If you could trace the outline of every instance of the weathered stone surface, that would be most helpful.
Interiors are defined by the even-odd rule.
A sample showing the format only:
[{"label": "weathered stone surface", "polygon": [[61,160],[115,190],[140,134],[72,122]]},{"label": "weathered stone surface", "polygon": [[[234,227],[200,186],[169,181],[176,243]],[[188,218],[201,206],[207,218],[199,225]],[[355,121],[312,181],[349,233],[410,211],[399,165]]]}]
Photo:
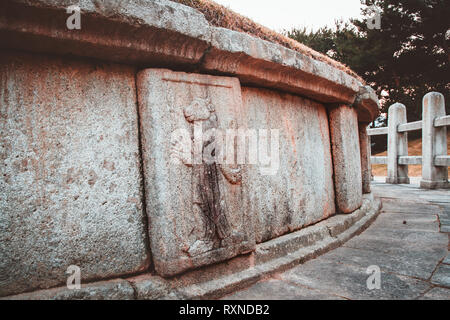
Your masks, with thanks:
[{"label": "weathered stone surface", "polygon": [[184,287],[177,289],[176,294],[180,299],[190,300],[195,299],[215,299],[236,290],[240,290],[247,287],[261,279],[261,273],[257,269],[252,268],[236,274],[232,274],[224,277],[216,278],[210,281],[205,282]]},{"label": "weathered stone surface", "polygon": [[[161,0],[131,0],[123,1],[85,0],[81,1],[61,0],[9,0],[0,2],[0,37],[3,46],[10,48],[62,54],[70,54],[116,62],[164,66],[197,64],[209,46],[210,34],[210,27],[203,15],[195,9],[171,1]],[[81,30],[69,30],[66,25],[66,20],[71,15],[66,13],[66,8],[74,4],[79,6],[81,14]]]},{"label": "weathered stone surface", "polygon": [[443,262],[445,264],[450,264],[450,254],[449,252]]},{"label": "weathered stone surface", "polygon": [[[420,179],[410,179],[415,183],[407,184],[403,184],[399,186],[392,184],[386,184],[383,177],[374,177],[374,181],[372,185],[372,189],[376,188],[376,196],[385,198],[383,207],[386,206],[387,201],[389,201],[389,205],[395,212],[418,212],[429,213],[427,212],[445,216],[447,211],[450,215],[450,202],[449,191],[444,189],[428,192],[423,189],[419,188]],[[403,205],[405,201],[407,206]]]},{"label": "weathered stone surface", "polygon": [[[383,197],[383,206],[382,211],[384,212],[403,213],[411,215],[414,214],[423,214],[435,218],[441,211],[438,205],[431,205],[415,196],[416,200],[412,198],[407,198],[404,188],[394,188],[394,185],[383,184],[383,189],[377,188],[379,186],[376,186],[376,195],[382,197]],[[402,195],[401,191],[403,191],[403,195],[405,195],[405,197],[400,198]]]},{"label": "weathered stone surface", "polygon": [[228,73],[239,77],[243,84],[255,84],[280,89],[310,97],[322,102],[336,102],[353,103],[360,86],[359,81],[340,70],[320,61],[315,60],[301,53],[247,34],[223,28],[212,28],[211,50],[205,56],[203,67],[208,71]]},{"label": "weathered stone surface", "polygon": [[[422,178],[420,182],[420,186],[427,189],[446,188],[450,188],[450,184],[448,180],[448,171],[446,166],[435,166],[435,156],[447,156],[447,126],[435,127],[435,118],[447,115],[446,114],[445,98],[443,94],[436,92],[430,92],[423,97],[422,128]],[[450,228],[447,228],[448,232],[450,232]]]},{"label": "weathered stone surface", "polygon": [[[126,279],[134,289],[134,298],[139,299],[211,299],[223,297],[227,294],[241,290],[263,279],[314,258],[338,246],[356,234],[364,230],[377,217],[380,206],[378,201],[366,196],[362,207],[353,215],[339,215],[321,222],[315,225],[270,241],[272,245],[261,244],[257,245],[258,250],[244,255],[240,255],[223,262],[198,268],[170,278],[166,279],[153,274],[145,274]],[[6,297],[6,299],[37,299],[41,298],[50,299],[60,299],[99,298],[106,299],[119,298],[118,295],[129,291],[127,284],[118,286],[111,284],[111,281],[93,283],[83,286],[81,291],[68,290],[64,287],[53,289]],[[300,293],[302,297],[309,298],[313,296],[326,298],[317,294],[313,290]],[[339,227],[339,221],[354,221],[346,228]],[[263,255],[268,259],[260,259],[259,255]],[[278,292],[277,298],[281,297],[282,292]],[[328,227],[331,232],[326,232]],[[85,294],[88,289],[89,295]],[[254,293],[254,289],[249,291]]]},{"label": "weathered stone surface", "polygon": [[387,157],[388,161],[387,166],[387,172],[386,183],[393,184],[409,184],[410,182],[408,175],[408,166],[399,164],[397,159],[401,156],[408,156],[408,141],[406,132],[398,132],[397,128],[399,125],[407,123],[406,108],[403,104],[397,103],[389,106],[388,117],[388,144]]},{"label": "weathered stone surface", "polygon": [[412,278],[386,272],[382,268],[381,273],[381,289],[368,290],[367,285],[367,277],[366,270],[369,265],[360,265],[347,262],[348,255],[343,256],[343,260],[337,261],[327,257],[334,252],[329,253],[324,255],[320,259],[312,260],[281,275],[281,279],[286,281],[313,289],[351,299],[413,299],[418,297],[429,288],[429,284],[423,281]]},{"label": "weathered stone surface", "polygon": [[446,264],[441,264],[434,273],[432,278],[431,279],[432,282],[436,284],[450,288],[450,266]]},{"label": "weathered stone surface", "polygon": [[166,281],[160,277],[151,275],[144,275],[133,278],[127,280],[133,284],[136,292],[136,298],[139,300],[152,300],[161,299],[167,296],[172,292],[171,288],[170,283]]},{"label": "weathered stone surface", "polygon": [[[265,241],[324,219],[335,213],[332,167],[327,116],[325,108],[320,104],[288,94],[281,94],[273,91],[243,87],[242,92],[243,99],[242,122],[243,127],[247,129],[274,129],[279,130],[279,164],[273,174],[261,174],[261,165],[247,165],[247,179],[242,180],[251,213],[256,215],[255,227],[256,239],[257,243]],[[271,155],[273,165],[274,155]]]},{"label": "weathered stone surface", "polygon": [[[425,281],[430,278],[437,265],[442,253],[430,250],[423,251],[413,250],[408,251],[404,250],[393,253],[387,254],[382,251],[372,250],[364,250],[345,247],[340,247],[327,254],[327,259],[331,260],[337,263],[352,264],[357,265],[364,268],[373,265],[377,265],[383,270],[401,275],[419,278]],[[372,225],[372,228],[377,226]]]},{"label": "weathered stone surface", "polygon": [[339,105],[329,109],[329,116],[331,139],[334,170],[334,182],[336,193],[336,202],[338,206],[338,210],[343,213],[351,213],[362,205],[362,187],[361,164],[360,148],[358,130],[358,126],[356,110],[350,107],[343,105]]},{"label": "weathered stone surface", "polygon": [[368,123],[362,123],[358,123],[359,135],[360,152],[361,160],[362,182],[362,188],[363,194],[372,192],[370,186],[371,180],[371,159],[370,161],[371,153],[370,139],[367,132]]},{"label": "weathered stone surface", "polygon": [[26,293],[7,297],[6,300],[130,300],[134,299],[134,291],[132,286],[125,280],[118,279],[107,281],[97,282],[86,285],[82,285],[80,289],[70,289],[63,287]]},{"label": "weathered stone surface", "polygon": [[[377,217],[379,209],[379,202],[372,199],[364,199],[367,204],[367,208],[357,210],[363,212],[363,217],[345,230],[334,230],[342,233],[332,236],[329,232],[325,239],[321,237],[322,232],[315,230],[311,230],[309,240],[301,236],[292,238],[293,233],[285,235],[271,241],[275,245],[267,246],[264,244],[259,244],[255,253],[250,253],[250,261],[252,261],[252,255],[255,262],[241,272],[223,272],[230,270],[232,266],[225,266],[222,271],[217,273],[214,280],[206,281],[178,289],[176,293],[183,294],[179,297],[190,299],[199,298],[217,298],[223,296],[228,293],[242,289],[257,281],[296,266],[307,261],[315,258],[335,248],[356,234],[364,230]],[[202,278],[203,270],[194,270],[191,277]],[[308,234],[309,229],[317,229],[313,226],[294,233],[303,235]],[[316,225],[320,227],[325,224],[328,228],[327,219]],[[222,265],[223,263],[208,267],[211,271]],[[340,215],[341,220],[347,220],[351,215]],[[266,255],[268,259],[261,259],[261,255]],[[241,258],[236,256],[232,261]],[[225,273],[227,276],[220,276]],[[183,274],[180,278],[184,278]]]},{"label": "weathered stone surface", "polygon": [[65,272],[69,265],[78,265],[81,269],[81,281],[121,275],[145,270],[149,264],[145,241],[144,218],[141,201],[137,116],[133,68],[111,64],[95,64],[23,54],[1,52],[0,57],[0,274],[0,296],[40,288],[48,288],[65,282],[68,276]]},{"label": "weathered stone surface", "polygon": [[439,232],[439,224],[436,215],[432,214],[425,214],[412,212],[410,213],[400,213],[390,214],[386,217],[383,216],[383,219],[379,219],[374,223],[375,225],[390,229],[396,229],[402,231],[408,230],[417,231],[428,231]]},{"label": "weathered stone surface", "polygon": [[[244,195],[242,184],[245,174],[245,168],[230,164],[215,162],[209,163],[207,158],[202,159],[202,155],[219,155],[218,144],[214,146],[214,139],[207,136],[208,131],[214,130],[224,132],[229,129],[237,129],[241,118],[242,102],[239,81],[235,78],[220,77],[176,72],[162,69],[148,69],[138,73],[138,87],[146,192],[147,211],[149,215],[151,248],[156,270],[160,275],[170,276],[188,269],[228,259],[238,254],[253,250],[255,245],[252,224],[252,214],[244,204]],[[203,140],[197,133],[203,131]]]},{"label": "weathered stone surface", "polygon": [[329,294],[303,286],[297,285],[292,285],[286,282],[278,280],[269,280],[267,281],[260,282],[247,289],[243,290],[223,298],[222,300],[344,300],[344,298],[335,295]]},{"label": "weathered stone surface", "polygon": [[[257,245],[255,253],[255,264],[261,264],[268,261],[287,256],[299,250],[313,246],[321,242],[327,242],[331,236],[333,241],[339,242],[342,239],[333,239],[345,235],[346,237],[354,235],[356,230],[348,230],[356,227],[360,232],[364,225],[370,224],[372,217],[376,217],[376,213],[378,212],[380,205],[378,201],[365,197],[362,207],[350,215],[342,214],[334,216],[306,228],[296,231]],[[357,223],[361,220],[365,220],[358,227]]]},{"label": "weathered stone surface", "polygon": [[379,231],[369,229],[357,239],[352,239],[345,244],[345,246],[360,249],[380,251],[394,255],[400,252],[407,250],[412,247],[420,248],[420,250],[430,250],[430,255],[436,253],[431,251],[436,251],[441,260],[445,254],[445,250],[441,249],[448,243],[448,238],[445,234],[437,232],[411,231],[393,230]]},{"label": "weathered stone surface", "polygon": [[214,73],[219,72],[238,77],[243,83],[278,89],[305,96],[321,102],[352,104],[356,98],[362,101],[356,105],[362,121],[372,122],[378,113],[376,96],[371,90],[360,91],[361,81],[330,63],[323,62],[310,57],[306,54],[249,35],[245,33],[210,26],[203,15],[195,9],[171,1],[161,0],[132,0],[122,1],[84,0],[76,3],[81,9],[81,30],[69,30],[65,23],[69,15],[66,11],[67,7],[75,4],[70,0],[5,0],[0,3],[0,46],[30,51],[74,55],[149,67],[160,67],[181,68]]},{"label": "weathered stone surface", "polygon": [[255,261],[258,265],[268,261],[285,256],[302,248],[310,246],[330,236],[330,233],[326,225],[322,221],[322,223],[299,230],[265,242],[258,245],[255,252]]}]

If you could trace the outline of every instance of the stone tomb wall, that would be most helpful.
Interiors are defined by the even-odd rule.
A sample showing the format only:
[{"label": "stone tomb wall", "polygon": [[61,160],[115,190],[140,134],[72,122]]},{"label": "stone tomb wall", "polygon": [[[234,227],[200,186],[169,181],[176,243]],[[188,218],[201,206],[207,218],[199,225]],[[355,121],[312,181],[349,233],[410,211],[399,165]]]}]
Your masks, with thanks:
[{"label": "stone tomb wall", "polygon": [[[80,265],[83,282],[149,272],[169,277],[193,268],[216,263],[253,250],[255,245],[320,221],[338,212],[350,213],[362,205],[361,165],[356,112],[348,106],[327,108],[322,104],[291,94],[266,89],[242,87],[238,78],[176,72],[165,69],[137,69],[117,64],[98,63],[5,51],[1,52],[0,75],[0,220],[0,295],[7,295],[64,284],[67,278],[65,271],[69,265]],[[196,162],[191,153],[184,152],[186,144],[203,149],[207,147],[208,138],[198,145],[194,142],[197,129],[226,131],[232,129],[255,130],[258,134],[258,150],[261,139],[272,140],[259,134],[265,130],[278,130],[277,153],[279,160],[276,164],[272,149],[271,162],[246,164]],[[173,132],[189,132],[188,140],[177,140]]]},{"label": "stone tomb wall", "polygon": [[150,255],[146,245],[145,213],[143,209],[139,149],[138,122],[134,68],[111,64],[95,64],[65,59],[3,51],[0,56],[0,296],[64,284],[67,278],[66,269],[71,265],[79,265],[83,282],[141,272],[149,269]]}]

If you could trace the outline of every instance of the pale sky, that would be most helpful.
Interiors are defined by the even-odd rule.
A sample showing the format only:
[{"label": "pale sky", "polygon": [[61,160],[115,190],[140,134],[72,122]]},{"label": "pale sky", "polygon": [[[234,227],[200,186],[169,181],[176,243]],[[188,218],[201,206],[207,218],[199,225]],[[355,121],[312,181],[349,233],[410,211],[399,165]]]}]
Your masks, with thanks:
[{"label": "pale sky", "polygon": [[333,27],[336,19],[343,18],[344,20],[355,17],[360,17],[360,9],[361,7],[360,0],[214,0],[214,1],[231,9],[236,12],[249,18],[258,23],[277,31],[285,29],[289,30],[294,27],[306,27],[315,30],[326,25]]}]

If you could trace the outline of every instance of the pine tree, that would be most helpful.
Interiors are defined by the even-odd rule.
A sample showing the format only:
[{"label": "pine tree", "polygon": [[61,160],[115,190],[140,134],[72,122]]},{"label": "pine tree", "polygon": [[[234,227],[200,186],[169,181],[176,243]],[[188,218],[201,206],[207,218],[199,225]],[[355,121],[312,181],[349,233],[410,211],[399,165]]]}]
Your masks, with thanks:
[{"label": "pine tree", "polygon": [[[449,66],[450,56],[449,43],[445,36],[449,27],[450,5],[448,0],[372,0],[362,7],[363,19],[354,19],[349,22],[337,21],[335,29],[324,27],[315,32],[309,32],[305,29],[295,29],[287,32],[288,36],[303,43],[344,63],[364,78],[377,92],[379,96],[386,95],[382,100],[384,113],[392,103],[400,102],[406,105],[408,112],[408,121],[413,121],[421,119],[422,107],[422,98],[427,92],[436,91],[443,93],[446,99],[447,115],[450,111],[450,101]],[[370,5],[374,5],[381,11],[381,29],[369,29],[366,21],[374,15]]]}]

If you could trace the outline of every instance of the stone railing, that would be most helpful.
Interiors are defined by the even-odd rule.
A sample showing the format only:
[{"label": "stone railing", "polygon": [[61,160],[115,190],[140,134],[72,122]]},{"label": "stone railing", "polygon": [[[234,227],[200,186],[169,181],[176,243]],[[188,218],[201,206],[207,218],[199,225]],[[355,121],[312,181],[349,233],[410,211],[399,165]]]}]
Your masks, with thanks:
[{"label": "stone railing", "polygon": [[[388,141],[387,156],[383,156],[371,157],[371,164],[383,164],[387,165],[387,172],[386,183],[396,184],[409,183],[408,170],[408,165],[422,165],[422,177],[420,183],[420,187],[429,189],[449,187],[447,166],[450,166],[450,157],[447,153],[447,128],[450,124],[450,115],[446,116],[444,96],[436,92],[430,92],[423,99],[423,115],[422,120],[408,123],[406,115],[406,108],[403,104],[397,103],[389,107],[388,115],[388,126],[380,128],[370,129],[367,130],[369,136],[378,135],[388,135]],[[408,143],[407,132],[416,130],[422,130],[422,156],[408,156]]]},{"label": "stone railing", "polygon": [[[212,26],[199,11],[170,1],[111,1],[87,0],[78,2],[81,18],[80,29],[67,30],[67,8],[73,1],[39,0],[9,0],[0,2],[0,236],[0,297],[51,288],[45,292],[37,291],[32,297],[66,298],[121,297],[158,298],[174,294],[180,297],[198,297],[219,295],[237,284],[244,285],[278,269],[288,267],[335,247],[363,229],[377,215],[378,203],[370,193],[369,147],[366,128],[379,114],[378,100],[373,90],[342,69],[304,54],[246,34]],[[250,153],[227,156],[224,162],[206,162],[200,157],[207,151],[216,158],[223,153],[209,147],[217,141],[205,133],[211,132],[234,133],[224,149],[234,151],[235,142]],[[65,287],[69,271],[80,270],[83,288],[72,291]]]}]

